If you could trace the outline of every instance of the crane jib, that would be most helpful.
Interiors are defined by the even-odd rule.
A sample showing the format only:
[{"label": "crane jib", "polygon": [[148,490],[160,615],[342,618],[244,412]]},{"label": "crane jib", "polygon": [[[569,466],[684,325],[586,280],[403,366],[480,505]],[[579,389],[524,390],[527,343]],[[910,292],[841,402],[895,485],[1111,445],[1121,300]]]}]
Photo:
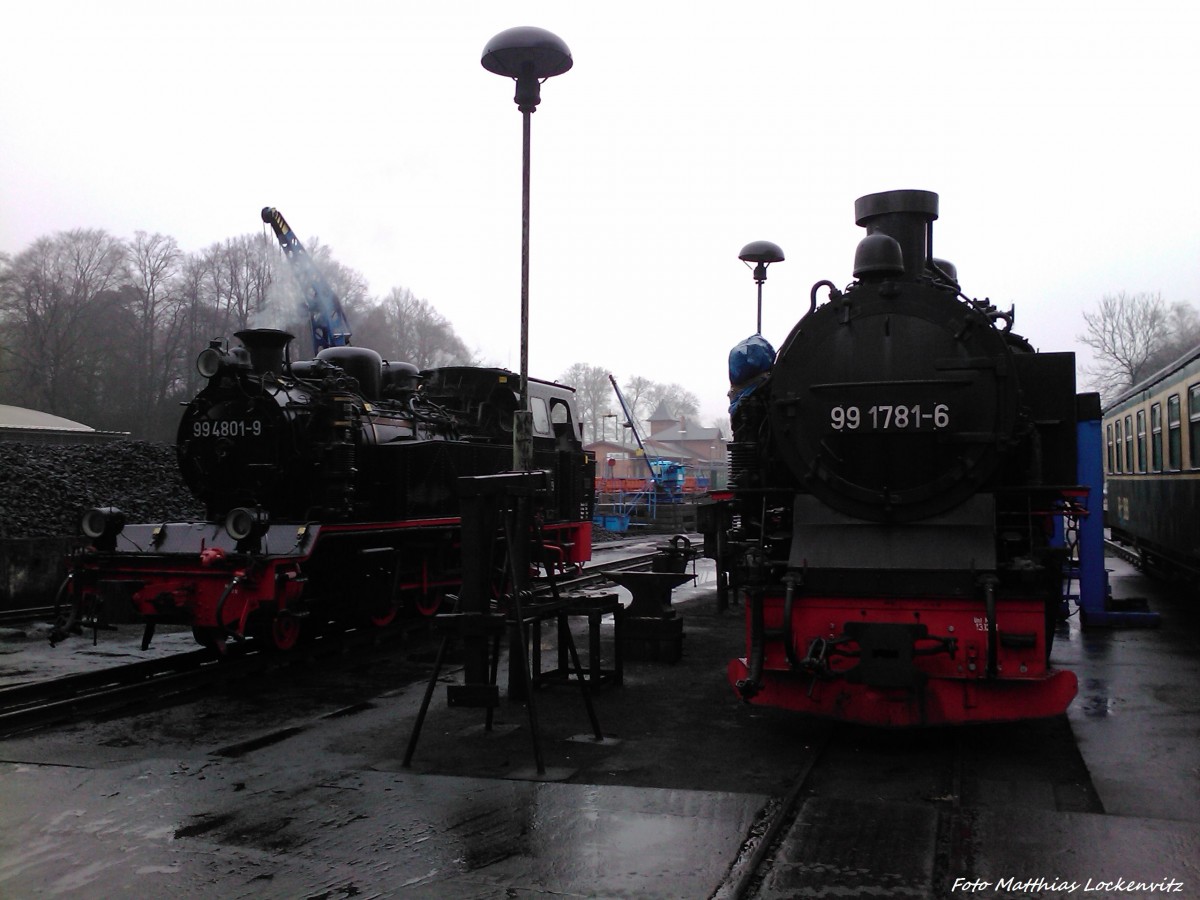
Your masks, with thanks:
[{"label": "crane jib", "polygon": [[339,298],[315,264],[292,229],[278,210],[271,207],[264,207],[261,214],[262,220],[271,226],[299,284],[310,316],[314,354],[324,349],[348,344],[351,332]]}]

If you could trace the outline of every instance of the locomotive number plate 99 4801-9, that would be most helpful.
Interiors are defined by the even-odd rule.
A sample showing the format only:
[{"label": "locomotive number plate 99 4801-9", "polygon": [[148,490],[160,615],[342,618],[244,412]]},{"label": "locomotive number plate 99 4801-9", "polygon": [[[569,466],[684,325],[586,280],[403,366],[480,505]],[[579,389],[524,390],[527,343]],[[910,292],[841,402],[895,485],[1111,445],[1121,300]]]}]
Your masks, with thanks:
[{"label": "locomotive number plate 99 4801-9", "polygon": [[194,422],[192,428],[194,437],[202,438],[209,437],[226,437],[230,438],[247,437],[259,437],[263,432],[263,423],[257,419],[247,421],[223,419],[224,420],[199,420]]},{"label": "locomotive number plate 99 4801-9", "polygon": [[925,431],[946,429],[950,424],[950,409],[947,403],[924,405],[873,405],[869,407],[849,406],[833,406],[830,413],[830,427],[836,431]]}]

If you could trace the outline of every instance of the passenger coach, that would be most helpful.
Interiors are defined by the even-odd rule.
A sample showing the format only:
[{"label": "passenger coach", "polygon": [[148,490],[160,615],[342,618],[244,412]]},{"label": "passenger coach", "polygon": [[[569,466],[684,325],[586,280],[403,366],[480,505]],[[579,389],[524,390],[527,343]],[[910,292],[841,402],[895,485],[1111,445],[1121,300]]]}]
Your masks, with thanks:
[{"label": "passenger coach", "polygon": [[1137,548],[1144,561],[1200,571],[1200,346],[1123,394],[1105,410],[1104,424],[1107,521],[1113,538]]}]

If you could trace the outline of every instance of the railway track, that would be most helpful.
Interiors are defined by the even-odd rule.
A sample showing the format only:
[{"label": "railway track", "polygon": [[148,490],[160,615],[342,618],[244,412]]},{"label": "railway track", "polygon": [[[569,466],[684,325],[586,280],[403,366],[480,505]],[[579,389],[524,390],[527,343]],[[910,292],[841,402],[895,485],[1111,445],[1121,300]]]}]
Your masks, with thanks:
[{"label": "railway track", "polygon": [[[151,660],[104,667],[91,671],[0,688],[0,739],[79,718],[131,714],[186,702],[204,695],[217,686],[255,677],[294,666],[328,665],[331,660],[376,649],[394,653],[397,646],[412,642],[415,632],[427,632],[430,620],[415,618],[384,629],[356,629],[323,633],[290,653],[275,653],[259,648],[252,640],[237,646],[232,653],[219,657],[209,650],[201,649]],[[640,571],[649,567],[656,554],[639,551],[585,567],[579,574],[556,580],[559,590],[568,591],[591,587],[608,582],[602,571]],[[550,593],[550,585],[540,584],[534,594]],[[53,618],[53,606],[40,609]]]},{"label": "railway track", "polygon": [[14,609],[0,610],[0,627],[13,627],[37,621],[43,621],[49,619],[53,616],[55,607],[51,606],[39,606]]},{"label": "railway track", "polygon": [[1106,538],[1104,541],[1104,548],[1106,555],[1110,555],[1121,559],[1132,564],[1140,569],[1144,561],[1138,551],[1123,544]]},{"label": "railway track", "polygon": [[983,810],[1008,804],[1021,792],[1017,805],[1028,805],[1030,785],[1042,792],[1035,805],[1071,813],[1104,811],[1065,715],[1053,719],[967,728],[885,732],[845,724],[823,723],[813,731],[789,790],[770,802],[714,900],[762,900],[787,896],[836,896],[853,885],[856,896],[950,896],[956,878],[974,875],[974,822]]},{"label": "railway track", "polygon": [[65,721],[84,714],[93,716],[141,704],[145,708],[152,700],[161,705],[182,701],[189,694],[212,684],[220,668],[220,679],[226,679],[238,673],[229,671],[205,649],[160,659],[107,667],[94,671],[0,688],[0,736],[7,736]]}]

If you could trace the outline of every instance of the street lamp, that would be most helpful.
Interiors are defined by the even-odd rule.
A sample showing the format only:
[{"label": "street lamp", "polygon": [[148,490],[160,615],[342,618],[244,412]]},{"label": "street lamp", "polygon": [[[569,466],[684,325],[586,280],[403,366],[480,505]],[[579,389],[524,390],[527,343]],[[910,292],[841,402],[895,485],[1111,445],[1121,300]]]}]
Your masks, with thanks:
[{"label": "street lamp", "polygon": [[744,246],[739,254],[739,259],[747,263],[748,268],[751,263],[755,263],[753,270],[753,277],[758,287],[758,296],[757,335],[762,333],[762,286],[767,277],[767,266],[771,263],[785,261],[784,253],[778,245],[766,240],[752,242]]},{"label": "street lamp", "polygon": [[[618,437],[617,431],[618,427],[617,418],[619,417],[614,412],[609,414],[603,414],[601,419],[605,420],[612,419],[614,423],[614,442],[616,442]],[[602,439],[606,439],[607,431],[607,422],[602,420]]]},{"label": "street lamp", "polygon": [[532,415],[528,393],[529,263],[530,183],[530,117],[540,102],[540,84],[551,77],[567,72],[574,64],[566,43],[551,32],[530,25],[507,29],[493,37],[484,48],[481,63],[486,70],[513,79],[517,83],[514,100],[523,117],[522,226],[520,385],[521,406],[514,416],[514,468],[523,471],[532,467]]}]

